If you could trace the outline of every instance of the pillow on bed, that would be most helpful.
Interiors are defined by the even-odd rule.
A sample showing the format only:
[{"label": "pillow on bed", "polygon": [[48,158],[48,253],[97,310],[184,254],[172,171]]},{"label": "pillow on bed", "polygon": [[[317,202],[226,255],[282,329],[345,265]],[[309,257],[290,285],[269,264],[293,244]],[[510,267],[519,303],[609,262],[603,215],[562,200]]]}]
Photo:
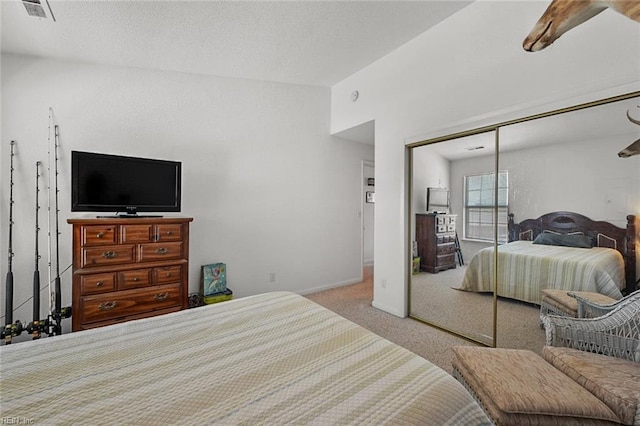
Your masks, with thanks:
[{"label": "pillow on bed", "polygon": [[[543,230],[543,233],[549,233],[559,235],[563,235],[561,232],[554,231],[550,230]],[[580,231],[575,231],[577,232],[571,232],[564,234],[565,235],[584,235],[584,232]]]},{"label": "pillow on bed", "polygon": [[533,244],[539,244],[561,246],[583,248],[593,248],[593,238],[589,236],[577,234],[560,234],[543,232],[537,236],[533,242]]}]

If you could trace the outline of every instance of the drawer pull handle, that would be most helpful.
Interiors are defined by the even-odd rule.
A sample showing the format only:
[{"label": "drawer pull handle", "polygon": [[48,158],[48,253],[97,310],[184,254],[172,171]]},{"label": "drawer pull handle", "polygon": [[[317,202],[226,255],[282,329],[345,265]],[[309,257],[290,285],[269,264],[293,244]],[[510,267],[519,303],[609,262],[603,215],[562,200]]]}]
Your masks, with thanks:
[{"label": "drawer pull handle", "polygon": [[138,277],[134,277],[133,280],[135,282],[137,282],[141,279]]},{"label": "drawer pull handle", "polygon": [[116,257],[117,257],[117,253],[113,251],[107,251],[103,253],[102,256],[103,257],[107,259],[112,259]]},{"label": "drawer pull handle", "polygon": [[170,236],[171,235],[174,233],[171,231],[167,231],[166,234]]},{"label": "drawer pull handle", "polygon": [[166,275],[167,278],[172,276],[172,273],[171,272],[167,272]]},{"label": "drawer pull handle", "polygon": [[109,302],[104,302],[99,304],[98,307],[101,311],[109,311],[114,309],[117,305],[117,301],[111,301]]},{"label": "drawer pull handle", "polygon": [[162,248],[158,248],[156,251],[157,254],[164,254],[168,253],[168,249],[164,247],[160,247]]},{"label": "drawer pull handle", "polygon": [[96,281],[96,287],[99,287],[103,286],[103,282],[102,281],[98,281],[97,283]]},{"label": "drawer pull handle", "polygon": [[163,301],[169,298],[169,293],[167,292],[163,292],[165,293],[159,293],[154,295],[154,300],[157,301]]},{"label": "drawer pull handle", "polygon": [[96,236],[96,238],[101,239],[102,239],[104,235],[103,232],[99,232]]}]

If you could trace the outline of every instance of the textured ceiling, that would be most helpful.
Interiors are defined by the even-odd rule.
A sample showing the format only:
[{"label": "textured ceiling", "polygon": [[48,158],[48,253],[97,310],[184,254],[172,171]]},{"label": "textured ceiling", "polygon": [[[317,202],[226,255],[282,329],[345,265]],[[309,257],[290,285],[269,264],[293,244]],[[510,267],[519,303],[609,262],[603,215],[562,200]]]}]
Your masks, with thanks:
[{"label": "textured ceiling", "polygon": [[49,0],[56,21],[29,16],[20,0],[2,0],[1,5],[2,35],[2,52],[97,63],[204,74],[329,87],[379,59],[472,2],[468,1],[229,1],[72,1]]}]

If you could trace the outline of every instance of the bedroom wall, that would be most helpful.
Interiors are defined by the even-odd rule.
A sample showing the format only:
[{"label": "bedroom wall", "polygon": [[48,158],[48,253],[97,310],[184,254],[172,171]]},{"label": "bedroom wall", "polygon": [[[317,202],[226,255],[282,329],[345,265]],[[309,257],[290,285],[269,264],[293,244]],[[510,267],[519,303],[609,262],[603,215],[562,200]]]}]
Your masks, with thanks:
[{"label": "bedroom wall", "polygon": [[[9,140],[17,140],[15,163],[14,246],[15,306],[30,297],[34,260],[34,236],[35,160],[45,161],[41,186],[46,195],[47,167],[48,108],[52,106],[55,122],[60,126],[60,226],[61,270],[71,264],[71,228],[66,218],[86,215],[70,212],[70,150],[82,150],[183,161],[183,202],[181,215],[193,217],[190,242],[190,291],[198,290],[201,265],[218,261],[227,262],[229,286],[238,297],[274,290],[289,290],[302,293],[358,281],[361,277],[361,188],[362,160],[373,161],[373,146],[330,137],[330,89],[323,88],[43,60],[29,57],[2,55],[2,126],[1,247],[7,248]],[[45,284],[47,273],[46,207],[40,213],[41,277]],[[71,304],[71,270],[62,275],[64,305]],[[14,314],[15,319],[30,320],[30,302]],[[0,265],[2,276],[6,275],[7,261]],[[270,281],[270,273],[275,273],[275,282]],[[1,309],[5,307],[3,289]]]},{"label": "bedroom wall", "polygon": [[[517,218],[536,217],[551,211],[570,211],[579,212],[594,220],[602,220],[610,222],[622,228],[626,227],[626,216],[631,213],[640,215],[640,156],[623,159],[618,157],[612,151],[611,146],[626,146],[629,139],[612,137],[605,140],[577,141],[570,144],[564,144],[501,154],[500,161],[509,170],[510,192],[510,210]],[[576,153],[579,153],[579,161],[576,161]]]},{"label": "bedroom wall", "polygon": [[429,146],[422,149],[414,150],[413,155],[412,201],[411,229],[413,230],[412,237],[415,241],[415,213],[426,213],[426,193],[428,187],[450,188],[450,162],[437,154],[430,154]]},{"label": "bedroom wall", "polygon": [[[515,215],[516,221],[533,218],[552,211],[568,211],[581,213],[594,220],[608,221],[622,228],[626,227],[626,217],[630,212],[640,216],[640,156],[622,159],[612,154],[611,146],[624,146],[628,140],[614,137],[604,140],[577,141],[573,143],[545,146],[509,152],[500,153],[501,170],[509,171],[509,211]],[[495,161],[493,156],[484,156],[476,158],[451,162],[451,181],[453,186],[462,188],[464,176],[474,174],[493,171]],[[469,259],[480,249],[489,245],[462,239],[461,244],[464,257]],[[452,204],[463,206],[462,193],[452,193]],[[579,152],[579,161],[574,160]]]},{"label": "bedroom wall", "polygon": [[419,213],[425,213],[427,208],[426,203],[426,193],[428,187],[446,188],[450,188],[450,162],[437,154],[429,154],[428,148],[414,151],[413,158],[413,211]]},{"label": "bedroom wall", "polygon": [[[399,316],[406,316],[407,278],[409,270],[407,232],[407,182],[405,145],[439,135],[545,111],[640,89],[640,24],[612,11],[606,11],[564,35],[551,48],[535,53],[524,52],[520,44],[547,6],[548,2],[477,1],[388,55],[332,87],[332,133],[375,119],[376,202],[374,306]],[[355,89],[361,94],[356,102],[351,101],[349,95]]]}]

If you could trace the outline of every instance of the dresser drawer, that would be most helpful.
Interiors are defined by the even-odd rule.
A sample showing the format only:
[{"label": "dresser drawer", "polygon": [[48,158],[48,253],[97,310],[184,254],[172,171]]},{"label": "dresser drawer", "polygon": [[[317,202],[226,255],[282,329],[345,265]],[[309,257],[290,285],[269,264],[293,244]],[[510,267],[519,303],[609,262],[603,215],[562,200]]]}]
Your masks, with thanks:
[{"label": "dresser drawer", "polygon": [[139,261],[155,261],[171,259],[179,259],[183,256],[182,252],[183,242],[161,242],[157,243],[141,244],[139,251]]},{"label": "dresser drawer", "polygon": [[436,236],[437,240],[437,244],[443,244],[454,243],[455,241],[455,234],[440,234]]},{"label": "dresser drawer", "polygon": [[149,242],[153,241],[153,233],[152,235],[153,226],[150,224],[128,224],[126,225],[121,225],[120,230],[122,243],[140,243]]},{"label": "dresser drawer", "polygon": [[438,254],[436,257],[436,266],[438,267],[452,265],[455,267],[455,252],[454,254],[450,254],[442,255]]},{"label": "dresser drawer", "polygon": [[81,226],[81,245],[84,246],[108,245],[117,244],[116,235],[116,226],[110,225],[93,225],[89,226]]},{"label": "dresser drawer", "polygon": [[150,287],[142,289],[127,290],[114,292],[109,294],[88,296],[82,297],[82,309],[78,312],[82,315],[81,322],[86,323],[108,320],[172,307],[181,305],[180,294],[180,283]]},{"label": "dresser drawer", "polygon": [[178,224],[160,224],[156,226],[156,241],[180,241],[183,239],[182,230],[182,225]]},{"label": "dresser drawer", "polygon": [[147,268],[145,269],[139,269],[122,271],[118,272],[118,289],[122,290],[149,286],[152,282],[152,269]]},{"label": "dresser drawer", "polygon": [[437,256],[438,255],[452,254],[455,253],[455,244],[444,244],[442,245],[438,245],[436,249]]},{"label": "dresser drawer", "polygon": [[180,282],[182,279],[182,265],[171,265],[173,266],[158,267],[153,269],[154,283],[158,284],[162,284],[174,282]]},{"label": "dresser drawer", "polygon": [[438,215],[436,219],[437,226],[438,225],[454,225],[455,227],[456,219],[456,215]]},{"label": "dresser drawer", "polygon": [[84,275],[80,276],[80,280],[81,294],[83,295],[106,292],[113,291],[116,289],[116,273],[102,273],[98,274]]},{"label": "dresser drawer", "polygon": [[115,245],[113,246],[105,246],[97,248],[87,247],[82,248],[82,256],[81,267],[101,266],[119,264],[130,263],[134,261],[135,251],[135,245]]}]

